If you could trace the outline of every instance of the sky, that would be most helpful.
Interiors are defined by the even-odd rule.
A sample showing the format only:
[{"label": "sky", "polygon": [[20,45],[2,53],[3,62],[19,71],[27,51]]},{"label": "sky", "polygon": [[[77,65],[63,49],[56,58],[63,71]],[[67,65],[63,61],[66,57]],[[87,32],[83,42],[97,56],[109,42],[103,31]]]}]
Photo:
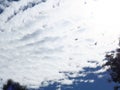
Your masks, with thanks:
[{"label": "sky", "polygon": [[[120,10],[119,12],[120,4],[119,6],[120,0],[0,0],[0,77],[2,80],[0,81],[1,85],[7,81],[5,80],[12,79],[22,84],[26,85],[31,88],[39,88],[43,87],[46,90],[52,89],[46,86],[55,86],[53,90],[77,90],[81,89],[86,90],[90,87],[94,90],[101,84],[104,86],[98,89],[105,90],[112,90],[114,83],[107,83],[107,78],[110,76],[106,74],[105,69],[100,68],[104,62],[104,57],[106,52],[116,49],[118,47],[119,37],[119,32]],[[91,85],[96,85],[92,88]],[[104,89],[105,85],[107,87]],[[74,87],[73,89],[69,88]],[[85,87],[83,87],[85,83]],[[79,87],[77,85],[78,83]]]}]

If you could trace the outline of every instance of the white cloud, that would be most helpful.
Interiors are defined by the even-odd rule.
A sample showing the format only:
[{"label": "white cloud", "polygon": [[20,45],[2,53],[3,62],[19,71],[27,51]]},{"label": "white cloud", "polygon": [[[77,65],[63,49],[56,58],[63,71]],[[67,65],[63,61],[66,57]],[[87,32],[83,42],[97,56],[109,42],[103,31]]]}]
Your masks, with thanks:
[{"label": "white cloud", "polygon": [[[98,62],[102,65],[102,60],[104,57],[105,51],[110,50],[116,48],[118,43],[117,39],[119,35],[119,7],[119,0],[114,1],[112,0],[100,0],[96,1],[90,0],[85,5],[83,0],[60,0],[60,5],[58,5],[59,0],[55,1],[56,0],[49,0],[45,3],[42,3],[34,7],[29,9],[24,12],[20,11],[16,16],[6,23],[5,22],[8,17],[16,11],[22,6],[26,5],[30,0],[22,0],[19,2],[14,3],[6,9],[4,13],[0,15],[0,27],[5,31],[0,33],[0,72],[0,77],[6,80],[9,78],[11,78],[22,83],[27,84],[29,83],[34,85],[40,85],[40,83],[46,79],[49,80],[58,80],[65,77],[63,74],[59,73],[59,71],[70,71],[77,72],[81,70],[84,66],[96,67],[96,64],[90,64],[86,61],[90,60],[94,60]],[[72,84],[71,80],[66,79],[61,83],[68,84]],[[94,82],[94,80],[87,80],[83,82]],[[22,41],[21,39],[26,38],[24,37],[29,37],[27,38]],[[98,71],[95,73],[103,72],[105,71]],[[38,31],[40,33],[33,34]],[[45,38],[53,38],[52,40]],[[80,80],[81,83],[84,80]],[[94,44],[97,42],[97,45]]]}]

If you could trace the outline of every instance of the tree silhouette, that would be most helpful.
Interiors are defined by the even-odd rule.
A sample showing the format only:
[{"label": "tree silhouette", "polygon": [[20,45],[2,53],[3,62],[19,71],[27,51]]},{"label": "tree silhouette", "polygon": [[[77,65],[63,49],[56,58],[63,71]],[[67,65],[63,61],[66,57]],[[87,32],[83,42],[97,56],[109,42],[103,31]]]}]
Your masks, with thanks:
[{"label": "tree silhouette", "polygon": [[[103,65],[106,66],[109,68],[107,69],[110,74],[111,78],[112,81],[118,84],[120,84],[120,48],[119,48],[114,51],[108,52],[105,57],[107,58],[104,58],[108,61]],[[114,90],[118,90],[120,87],[119,85],[118,85],[114,87]]]},{"label": "tree silhouette", "polygon": [[26,87],[21,85],[17,82],[14,82],[14,81],[10,79],[6,82],[8,83],[3,85],[3,90],[27,90],[27,88]]}]

